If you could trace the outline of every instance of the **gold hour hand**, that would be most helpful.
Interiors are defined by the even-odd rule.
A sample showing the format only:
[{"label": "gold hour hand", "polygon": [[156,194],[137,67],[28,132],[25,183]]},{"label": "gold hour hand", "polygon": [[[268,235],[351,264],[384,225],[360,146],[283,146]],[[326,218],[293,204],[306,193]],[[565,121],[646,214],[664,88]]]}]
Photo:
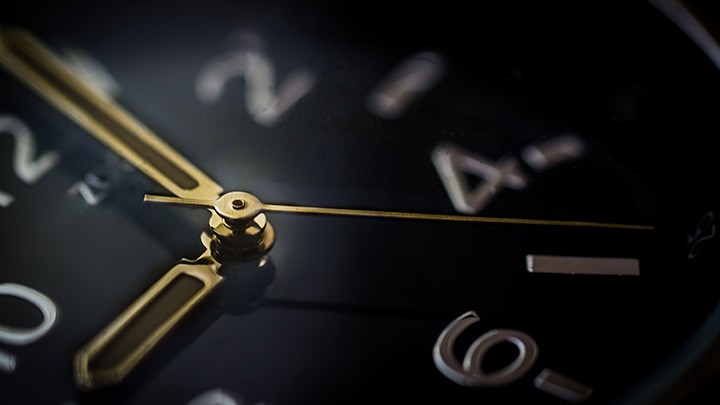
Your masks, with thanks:
[{"label": "gold hour hand", "polygon": [[195,206],[199,205],[212,208],[214,213],[210,220],[209,233],[202,233],[202,241],[207,250],[195,261],[183,260],[161,278],[75,355],[75,383],[86,390],[116,384],[123,380],[140,362],[180,321],[224,280],[218,272],[224,260],[250,259],[262,256],[272,247],[274,240],[274,230],[260,211],[261,203],[249,193],[226,193],[216,200],[185,199],[183,203]]},{"label": "gold hour hand", "polygon": [[208,251],[195,261],[182,260],[161,278],[76,354],[74,361],[76,383],[80,388],[91,389],[116,384],[123,380],[156,345],[193,309],[224,280],[218,273],[221,264],[214,260]]},{"label": "gold hour hand", "polygon": [[[202,234],[202,241],[207,250],[195,261],[183,260],[161,278],[76,354],[74,362],[76,383],[80,388],[89,389],[116,384],[123,380],[158,343],[194,308],[222,282],[223,278],[218,272],[225,260],[249,259],[262,256],[272,247],[274,240],[273,228],[259,211],[259,202],[247,193],[228,193],[209,206],[214,210],[209,225],[209,232]],[[187,199],[198,204],[204,200]],[[243,208],[238,207],[242,200]]]},{"label": "gold hour hand", "polygon": [[84,83],[80,78],[62,64],[59,58],[27,31],[16,28],[0,27],[0,65],[60,111],[108,147],[175,195],[190,198],[215,198],[223,189],[159,138],[151,131],[108,97]]}]

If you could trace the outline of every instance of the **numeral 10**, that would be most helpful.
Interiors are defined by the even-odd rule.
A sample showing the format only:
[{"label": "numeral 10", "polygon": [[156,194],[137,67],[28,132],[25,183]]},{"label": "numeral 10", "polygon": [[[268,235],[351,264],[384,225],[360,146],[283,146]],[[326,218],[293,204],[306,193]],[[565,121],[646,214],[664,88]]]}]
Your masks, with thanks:
[{"label": "numeral 10", "polygon": [[[43,294],[31,288],[19,284],[9,283],[0,284],[0,295],[11,296],[26,301],[39,309],[43,317],[42,323],[32,328],[24,329],[6,326],[0,324],[0,342],[16,346],[26,345],[34,342],[48,333],[57,320],[57,308],[53,301]],[[11,373],[13,372],[16,366],[15,356],[11,354],[0,351],[0,370]]]}]

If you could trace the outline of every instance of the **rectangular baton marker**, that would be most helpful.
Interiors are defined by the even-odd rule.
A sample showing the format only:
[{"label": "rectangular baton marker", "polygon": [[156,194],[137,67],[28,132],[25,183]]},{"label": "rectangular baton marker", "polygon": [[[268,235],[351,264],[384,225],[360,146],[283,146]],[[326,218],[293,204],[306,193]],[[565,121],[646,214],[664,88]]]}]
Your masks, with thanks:
[{"label": "rectangular baton marker", "polygon": [[553,256],[547,255],[526,255],[527,271],[534,273],[579,274],[594,275],[623,275],[640,276],[639,260],[635,258],[616,258],[594,257]]},{"label": "rectangular baton marker", "polygon": [[545,368],[534,380],[535,387],[558,397],[572,403],[578,403],[589,399],[592,395],[593,389],[565,376],[559,374],[554,371]]}]

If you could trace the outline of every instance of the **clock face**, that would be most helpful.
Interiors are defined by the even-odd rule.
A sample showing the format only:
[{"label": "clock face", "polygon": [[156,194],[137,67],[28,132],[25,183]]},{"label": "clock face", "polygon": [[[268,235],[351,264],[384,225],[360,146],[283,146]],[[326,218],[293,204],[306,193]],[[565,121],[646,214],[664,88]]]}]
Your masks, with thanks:
[{"label": "clock face", "polygon": [[[182,195],[147,177],[142,165],[160,158],[147,154],[134,163],[105,146],[34,90],[6,65],[0,73],[0,226],[3,262],[0,268],[0,392],[7,403],[271,404],[402,402],[467,403],[541,403],[690,400],[715,369],[704,360],[718,331],[717,248],[716,150],[709,142],[718,130],[716,111],[720,110],[720,73],[710,57],[717,45],[681,3],[657,0],[646,3],[588,5],[575,2],[481,4],[477,10],[454,4],[419,5],[290,3],[144,4],[127,2],[113,10],[101,3],[39,6],[21,2],[2,15],[4,33],[22,26],[95,92],[120,105],[225,190],[251,192],[265,203],[374,211],[370,217],[265,212],[276,239],[267,256],[221,263],[222,283],[118,383],[91,389],[77,387],[73,359],[107,326],[180,260],[204,257],[200,235],[208,226],[208,211],[143,203],[144,194]],[[496,218],[488,223],[422,218],[376,218],[378,211]],[[10,36],[3,34],[3,58],[12,53]]]}]

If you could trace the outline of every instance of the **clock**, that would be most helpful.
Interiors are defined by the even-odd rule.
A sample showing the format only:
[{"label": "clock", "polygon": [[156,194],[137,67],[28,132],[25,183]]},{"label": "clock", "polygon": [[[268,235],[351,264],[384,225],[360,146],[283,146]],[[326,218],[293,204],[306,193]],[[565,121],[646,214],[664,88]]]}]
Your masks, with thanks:
[{"label": "clock", "polygon": [[280,2],[125,2],[111,6],[89,2],[47,5],[19,1],[6,9],[0,29],[0,216],[3,262],[0,272],[0,388],[4,403],[242,404],[405,403],[695,403],[716,393],[720,323],[715,273],[718,261],[714,134],[720,101],[720,48],[712,36],[718,7],[699,1],[652,0],[619,4],[590,4],[565,1],[467,5],[451,2],[430,6],[379,3]]}]

